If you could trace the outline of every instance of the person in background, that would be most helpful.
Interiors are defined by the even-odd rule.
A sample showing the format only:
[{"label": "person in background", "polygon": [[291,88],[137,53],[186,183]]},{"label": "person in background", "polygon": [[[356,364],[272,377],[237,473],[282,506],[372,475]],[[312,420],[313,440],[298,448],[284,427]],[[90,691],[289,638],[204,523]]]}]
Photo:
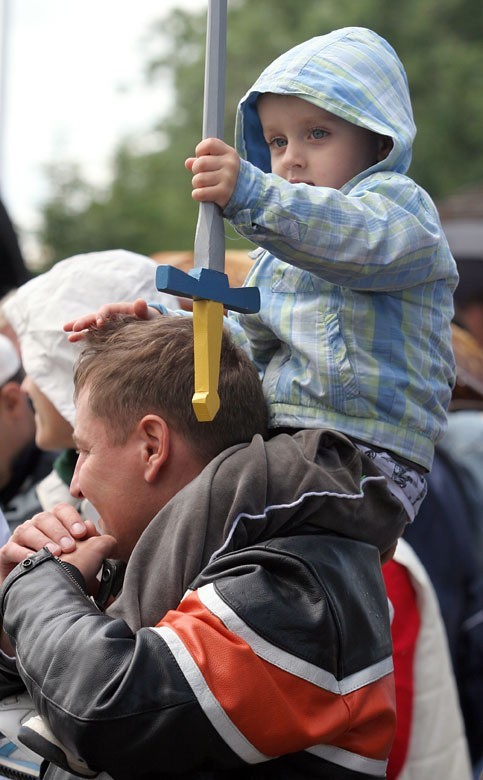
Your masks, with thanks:
[{"label": "person in background", "polygon": [[[19,354],[12,341],[0,332],[0,540],[3,545],[15,528],[42,508],[36,491],[36,484],[51,471],[55,454],[41,451],[35,444],[35,426],[34,413],[28,398],[21,386],[24,375]],[[4,776],[1,772],[12,770],[23,772],[18,777],[38,775],[38,757],[29,754],[26,748],[19,748],[6,734],[0,733],[0,777]]]},{"label": "person in background", "polygon": [[[50,270],[29,281],[8,298],[3,305],[3,315],[19,342],[25,376],[22,387],[31,400],[35,412],[36,442],[40,449],[61,451],[51,471],[36,487],[42,508],[49,509],[61,501],[66,501],[79,507],[81,503],[70,495],[69,486],[77,457],[72,437],[75,413],[73,397],[73,369],[80,350],[78,346],[68,341],[62,328],[67,312],[82,312],[87,307],[101,305],[107,295],[133,300],[140,294],[156,297],[155,282],[156,263],[150,258],[122,250],[112,250],[78,255],[56,263]],[[168,306],[177,306],[177,299],[167,295],[160,295],[160,299]],[[89,512],[89,504],[83,503],[85,511]]]},{"label": "person in background", "polygon": [[483,348],[483,287],[473,291],[471,295],[467,295],[464,299],[458,302],[456,309],[456,316],[457,322],[469,332],[474,338],[481,348]]},{"label": "person in background", "polygon": [[37,484],[51,471],[56,454],[40,450],[35,444],[35,422],[34,413],[28,397],[20,386],[25,376],[18,353],[10,339],[0,333],[0,507],[9,524],[10,532],[18,525],[42,509],[36,490]]},{"label": "person in background", "polygon": [[25,263],[19,244],[16,232],[3,202],[0,199],[0,298],[29,279],[31,275]]},{"label": "person in background", "polygon": [[438,777],[447,780],[471,780],[472,774],[469,747],[447,637],[436,594],[425,568],[404,537],[398,543],[393,559],[383,565],[383,575],[389,600],[392,608],[391,625],[396,693],[397,728],[388,763],[387,780],[433,780]]},{"label": "person in background", "polygon": [[432,471],[428,478],[428,494],[421,509],[418,522],[407,528],[404,537],[413,548],[426,569],[436,592],[447,635],[472,760],[478,780],[483,762],[483,351],[470,333],[453,323],[452,328],[457,370],[457,380],[452,397],[447,432],[437,446]]}]

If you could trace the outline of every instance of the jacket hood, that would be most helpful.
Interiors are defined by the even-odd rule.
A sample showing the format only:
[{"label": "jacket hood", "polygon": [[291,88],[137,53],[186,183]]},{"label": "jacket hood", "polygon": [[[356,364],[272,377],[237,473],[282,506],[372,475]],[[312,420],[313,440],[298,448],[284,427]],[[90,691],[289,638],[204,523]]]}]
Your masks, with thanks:
[{"label": "jacket hood", "polygon": [[387,41],[371,30],[358,27],[346,27],[309,40],[296,46],[280,56],[265,69],[239,104],[236,119],[235,142],[239,154],[265,172],[271,172],[269,148],[264,139],[256,105],[258,95],[265,93],[271,93],[297,96],[347,121],[393,139],[393,147],[387,158],[371,167],[371,172],[380,169],[389,170],[404,174],[409,168],[415,131],[407,79],[403,66],[394,50]]},{"label": "jacket hood", "polygon": [[[257,434],[249,444],[234,446],[215,457],[197,477],[172,498],[148,524],[129,559],[121,595],[108,610],[110,615],[124,618],[134,631],[144,625],[156,625],[161,615],[177,606],[192,582],[209,562],[222,555],[278,537],[311,533],[315,544],[323,544],[324,534],[333,533],[377,546],[382,553],[390,548],[401,534],[407,518],[400,504],[384,484],[384,479],[372,461],[367,458],[343,435],[335,431],[306,429],[293,435],[281,434],[266,442]],[[153,566],[160,576],[152,577]]]},{"label": "jacket hood", "polygon": [[[75,416],[73,376],[74,366],[83,344],[69,342],[63,328],[65,322],[98,309],[104,304],[122,301],[132,301],[139,297],[151,300],[160,300],[155,285],[156,263],[148,257],[123,250],[111,250],[74,256],[57,263],[48,271],[22,285],[3,305],[3,313],[16,333],[20,344],[23,366],[26,372],[69,424],[74,425]],[[176,299],[165,294],[161,300],[167,307],[176,308]]]}]

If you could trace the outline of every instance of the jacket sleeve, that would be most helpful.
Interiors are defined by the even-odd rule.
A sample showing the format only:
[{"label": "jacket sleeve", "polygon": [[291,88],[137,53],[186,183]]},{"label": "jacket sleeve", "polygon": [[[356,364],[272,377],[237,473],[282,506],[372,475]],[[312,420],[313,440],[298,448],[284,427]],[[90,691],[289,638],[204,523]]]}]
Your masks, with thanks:
[{"label": "jacket sleeve", "polygon": [[442,252],[436,264],[435,260],[440,242],[446,244],[436,209],[429,199],[411,179],[394,173],[381,173],[366,177],[348,193],[327,187],[315,187],[305,184],[293,185],[273,174],[265,174],[243,159],[236,189],[224,212],[237,231],[281,260],[337,285],[350,287],[357,290],[394,291],[450,275],[456,284],[456,271],[449,250]]},{"label": "jacket sleeve", "polygon": [[[0,596],[5,628],[16,646],[18,667],[39,714],[47,720],[54,734],[72,753],[83,758],[91,768],[105,771],[118,780],[164,772],[183,773],[205,768],[228,770],[261,763],[288,753],[323,751],[334,736],[351,751],[351,761],[382,776],[394,727],[392,666],[389,643],[380,657],[369,658],[343,681],[334,676],[340,665],[339,627],[311,569],[293,555],[251,548],[219,559],[215,581],[207,575],[158,625],[132,633],[125,622],[100,613],[62,564],[44,549],[19,565],[4,583]],[[286,625],[298,639],[299,652],[291,652]],[[361,633],[366,618],[358,622],[350,610]],[[316,662],[308,661],[309,643]],[[185,749],[187,733],[191,749]]]},{"label": "jacket sleeve", "polygon": [[[189,771],[215,756],[219,766],[239,766],[240,762],[225,745],[203,713],[188,683],[181,673],[167,644],[149,627],[133,634],[125,622],[103,614],[85,594],[69,569],[44,549],[19,565],[5,581],[1,594],[4,627],[17,649],[17,667],[38,712],[49,724],[56,737],[75,755],[81,756],[93,770],[104,771],[121,780],[170,771]],[[190,733],[190,751],[183,747],[183,733]]]}]

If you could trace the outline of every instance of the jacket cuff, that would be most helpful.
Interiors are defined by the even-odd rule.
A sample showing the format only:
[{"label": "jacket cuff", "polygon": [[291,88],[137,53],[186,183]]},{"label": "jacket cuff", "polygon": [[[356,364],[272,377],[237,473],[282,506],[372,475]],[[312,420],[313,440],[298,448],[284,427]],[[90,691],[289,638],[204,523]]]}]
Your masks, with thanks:
[{"label": "jacket cuff", "polygon": [[70,575],[87,595],[87,587],[83,576],[79,570],[73,565],[63,561],[60,561],[45,547],[32,555],[25,559],[16,566],[5,579],[0,588],[0,613],[2,620],[4,615],[4,600],[7,593],[11,587],[18,579],[31,572],[39,566],[48,561],[58,561],[65,570],[67,575]]},{"label": "jacket cuff", "polygon": [[240,162],[240,169],[235,188],[230,199],[223,212],[224,216],[235,224],[242,223],[242,224],[251,225],[251,211],[258,206],[262,197],[263,189],[263,178],[264,174],[257,168],[247,161],[242,159]]}]

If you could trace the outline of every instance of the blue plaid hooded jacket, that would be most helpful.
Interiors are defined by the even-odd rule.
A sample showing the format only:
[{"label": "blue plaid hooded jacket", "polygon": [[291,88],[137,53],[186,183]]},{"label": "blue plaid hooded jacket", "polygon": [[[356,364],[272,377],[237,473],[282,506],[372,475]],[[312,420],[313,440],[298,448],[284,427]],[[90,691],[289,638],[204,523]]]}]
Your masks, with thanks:
[{"label": "blue plaid hooded jacket", "polygon": [[[237,341],[245,346],[262,374],[272,427],[331,428],[386,449],[430,469],[435,443],[444,433],[454,374],[450,324],[453,314],[453,293],[458,280],[455,262],[448,247],[435,206],[426,192],[407,176],[415,131],[406,74],[393,48],[375,32],[351,26],[304,42],[279,57],[264,71],[240,103],[237,111],[236,146],[242,158],[237,186],[224,212],[237,231],[258,245],[255,264],[245,283],[260,287],[261,312],[251,315],[229,314],[229,323]],[[297,96],[351,122],[393,139],[393,147],[386,159],[355,176],[339,190],[289,183],[271,172],[269,149],[264,139],[256,107],[257,96],[267,92]]]}]

